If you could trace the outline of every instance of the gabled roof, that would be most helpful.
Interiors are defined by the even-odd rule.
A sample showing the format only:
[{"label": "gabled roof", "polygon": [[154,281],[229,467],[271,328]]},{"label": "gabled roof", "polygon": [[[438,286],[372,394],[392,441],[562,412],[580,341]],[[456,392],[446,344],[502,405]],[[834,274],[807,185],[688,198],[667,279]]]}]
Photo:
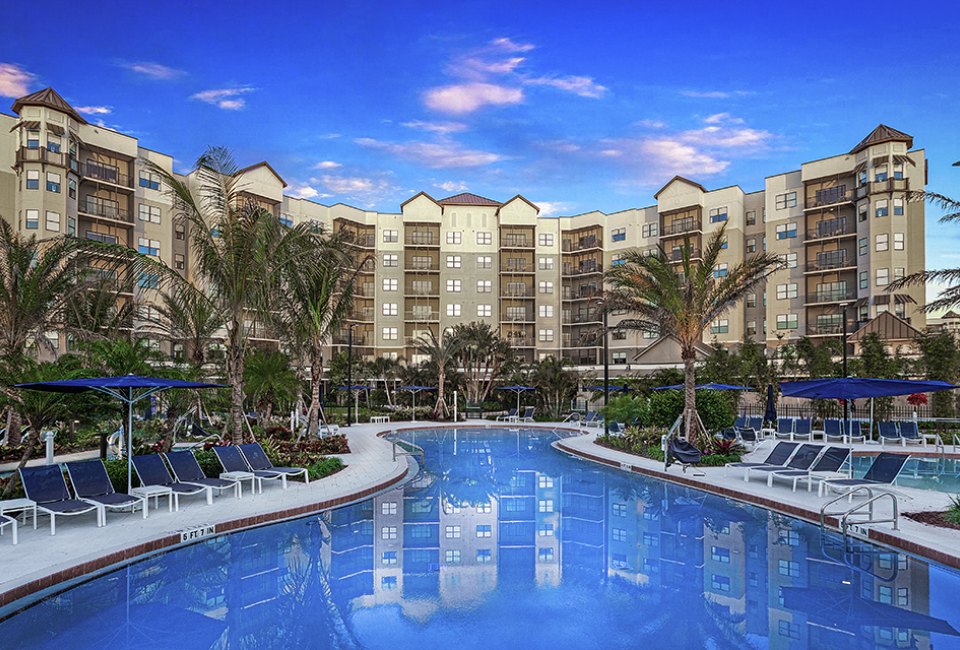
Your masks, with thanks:
[{"label": "gabled roof", "polygon": [[537,214],[540,212],[540,208],[529,200],[519,194],[517,194],[502,205],[506,205],[510,203],[515,200],[520,200],[526,203],[536,210]]},{"label": "gabled roof", "polygon": [[884,311],[868,322],[849,337],[849,341],[861,341],[867,334],[876,333],[882,341],[897,341],[912,340],[922,335],[920,331],[902,319],[896,316],[891,311]]},{"label": "gabled roof", "polygon": [[15,100],[12,106],[12,110],[19,115],[23,106],[44,106],[67,114],[83,125],[88,122],[77,113],[75,109],[58,94],[51,86],[44,89],[19,98]]},{"label": "gabled roof", "polygon": [[501,203],[475,194],[465,192],[458,194],[439,200],[438,203],[442,205],[461,205],[498,207],[502,205]]},{"label": "gabled roof", "polygon": [[676,175],[661,188],[654,196],[655,199],[668,187],[675,182],[683,182],[696,188],[705,193],[709,191],[707,189],[698,183],[678,175]]},{"label": "gabled roof", "polygon": [[[679,341],[673,335],[666,335],[660,337],[649,346],[640,351],[634,358],[634,362],[661,366],[666,365],[682,365],[681,348]],[[712,353],[710,347],[702,343],[696,345],[696,355],[698,361]]]},{"label": "gabled roof", "polygon": [[960,319],[960,314],[952,310],[950,310],[942,315],[941,318],[942,320],[955,319]]},{"label": "gabled roof", "polygon": [[417,192],[417,194],[403,202],[400,206],[401,210],[407,204],[413,201],[422,196],[427,198],[432,202],[439,205],[438,201],[424,191]]},{"label": "gabled roof", "polygon": [[234,176],[239,176],[249,171],[251,171],[260,167],[264,167],[267,169],[282,183],[283,187],[287,187],[287,183],[269,163],[265,161],[260,162],[241,169],[236,172]]},{"label": "gabled roof", "polygon": [[913,139],[910,135],[883,124],[880,124],[872,131],[852,149],[850,153],[854,154],[873,145],[891,141],[906,142],[908,148],[913,147]]}]

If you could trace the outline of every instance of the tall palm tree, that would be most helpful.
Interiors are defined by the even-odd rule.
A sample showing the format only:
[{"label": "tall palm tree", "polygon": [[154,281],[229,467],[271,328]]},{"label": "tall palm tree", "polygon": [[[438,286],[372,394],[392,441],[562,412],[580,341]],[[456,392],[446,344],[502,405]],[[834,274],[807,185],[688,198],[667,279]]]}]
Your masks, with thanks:
[{"label": "tall palm tree", "polygon": [[201,156],[188,180],[182,180],[156,165],[150,167],[166,184],[178,210],[178,216],[187,226],[198,288],[209,296],[216,308],[224,333],[226,378],[231,388],[229,434],[236,439],[244,437],[244,360],[249,339],[266,320],[278,297],[282,295],[283,270],[299,263],[306,266],[316,259],[310,255],[314,242],[314,235],[308,223],[288,228],[269,210],[246,196],[237,166],[226,148],[213,147]]},{"label": "tall palm tree", "polygon": [[185,358],[192,368],[193,375],[199,378],[203,376],[203,367],[207,360],[207,347],[216,340],[221,321],[217,304],[208,296],[191,283],[183,283],[173,291],[164,292],[156,309],[160,317],[157,322],[152,324],[161,336],[172,342],[178,342],[184,345]]},{"label": "tall palm tree", "polygon": [[[929,283],[948,283],[950,286],[940,292],[935,300],[926,303],[920,309],[925,312],[938,311],[960,307],[960,267],[950,269],[924,270],[908,275],[891,283],[888,287],[887,291],[896,291],[908,286],[925,285]],[[921,191],[914,191],[909,193],[909,200],[915,201],[926,200],[947,212],[939,218],[939,223],[953,223],[960,222],[960,200],[954,199],[938,193]],[[959,160],[954,166],[960,166]]]},{"label": "tall palm tree", "polygon": [[579,377],[577,373],[572,367],[572,362],[565,359],[561,360],[549,355],[532,366],[526,380],[537,389],[537,395],[546,413],[556,420],[560,419],[564,403],[573,397],[576,393],[579,382]]},{"label": "tall palm tree", "polygon": [[261,426],[265,428],[269,425],[274,407],[290,404],[296,398],[300,385],[299,378],[292,368],[289,357],[280,351],[258,350],[248,355],[245,365],[245,389],[252,399],[260,417],[258,418]]},{"label": "tall palm tree", "polygon": [[377,357],[369,362],[369,368],[371,376],[375,379],[383,382],[387,403],[390,407],[394,407],[393,396],[390,389],[390,383],[399,378],[401,367],[399,360],[385,357]]},{"label": "tall palm tree", "polygon": [[460,352],[463,342],[455,337],[451,331],[444,331],[439,338],[430,331],[428,336],[421,335],[415,342],[415,348],[419,354],[426,355],[428,359],[425,364],[437,378],[437,399],[434,409],[434,416],[439,419],[447,417],[449,412],[445,397],[445,388],[448,374],[456,370],[456,361]]},{"label": "tall palm tree", "polygon": [[511,347],[488,323],[473,322],[466,324],[455,325],[452,336],[459,342],[458,365],[463,369],[467,401],[474,403],[482,403],[488,396],[494,383],[513,356]]},{"label": "tall palm tree", "polygon": [[635,250],[625,254],[623,264],[613,267],[606,275],[612,289],[606,295],[605,308],[610,311],[623,310],[635,315],[619,324],[621,328],[654,331],[675,336],[680,345],[684,371],[685,398],[684,403],[685,434],[688,440],[694,440],[696,430],[695,379],[696,347],[702,342],[705,329],[743,298],[747,293],[784,265],[781,259],[773,254],[761,253],[747,258],[720,277],[714,272],[726,241],[725,224],[708,239],[700,260],[693,259],[693,246],[688,238],[684,244],[679,265],[673,264],[662,249],[649,256]]}]

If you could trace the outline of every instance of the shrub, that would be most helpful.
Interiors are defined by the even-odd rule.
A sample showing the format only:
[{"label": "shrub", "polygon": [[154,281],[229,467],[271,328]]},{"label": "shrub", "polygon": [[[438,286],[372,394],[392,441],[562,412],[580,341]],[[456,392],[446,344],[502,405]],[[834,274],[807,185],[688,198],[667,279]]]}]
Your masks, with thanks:
[{"label": "shrub", "polygon": [[325,457],[309,466],[308,469],[309,476],[311,480],[319,479],[337,472],[345,467],[341,459],[337,457]]},{"label": "shrub", "polygon": [[[734,425],[735,413],[728,400],[719,391],[697,390],[696,403],[698,413],[708,431],[714,431]],[[655,426],[668,427],[672,426],[683,410],[684,400],[683,390],[652,391],[648,399],[648,424]]]},{"label": "shrub", "polygon": [[218,478],[223,469],[212,448],[213,445],[205,445],[203,449],[195,450],[194,453],[201,468],[205,476],[212,478]]},{"label": "shrub", "polygon": [[605,418],[611,422],[618,422],[629,424],[637,420],[645,424],[649,418],[649,407],[647,399],[621,395],[610,399],[607,406],[601,410]]},{"label": "shrub", "polygon": [[[128,487],[127,483],[128,477],[128,464],[126,459],[118,459],[108,459],[104,461],[105,468],[115,491],[120,492],[127,492]],[[132,474],[132,487],[138,487],[140,482],[135,471]]]},{"label": "shrub", "polygon": [[944,519],[953,524],[960,525],[960,495],[950,496],[951,504],[948,509],[944,514]]}]

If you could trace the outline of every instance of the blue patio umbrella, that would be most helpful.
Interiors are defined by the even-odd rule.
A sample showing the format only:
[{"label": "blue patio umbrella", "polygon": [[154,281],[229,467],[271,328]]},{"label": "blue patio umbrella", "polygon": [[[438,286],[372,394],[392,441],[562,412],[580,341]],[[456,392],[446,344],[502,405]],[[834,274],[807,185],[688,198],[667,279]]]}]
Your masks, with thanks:
[{"label": "blue patio umbrella", "polygon": [[[752,387],[746,386],[722,384],[723,383],[707,383],[694,385],[696,390],[709,390],[732,391],[747,391],[754,390]],[[674,385],[655,387],[651,390],[681,390],[685,388],[685,384],[678,384]]]},{"label": "blue patio umbrella", "polygon": [[773,384],[768,384],[766,397],[765,410],[763,418],[765,422],[776,423],[777,419],[776,399]]},{"label": "blue patio umbrella", "polygon": [[416,395],[420,392],[437,390],[437,387],[424,386],[411,385],[407,386],[402,386],[398,387],[398,390],[406,391],[412,393],[412,416],[411,421],[415,422]]},{"label": "blue patio umbrella", "polygon": [[19,384],[15,387],[49,392],[78,393],[89,391],[97,391],[118,399],[127,405],[127,427],[128,493],[132,486],[132,417],[134,404],[150,397],[163,390],[181,388],[192,389],[225,387],[220,384],[206,383],[133,375],[77,379]]},{"label": "blue patio umbrella", "polygon": [[513,385],[511,386],[507,386],[499,387],[498,390],[501,390],[515,392],[517,397],[517,406],[516,408],[519,416],[520,404],[520,397],[521,393],[528,391],[532,391],[536,390],[534,387],[521,385]]}]

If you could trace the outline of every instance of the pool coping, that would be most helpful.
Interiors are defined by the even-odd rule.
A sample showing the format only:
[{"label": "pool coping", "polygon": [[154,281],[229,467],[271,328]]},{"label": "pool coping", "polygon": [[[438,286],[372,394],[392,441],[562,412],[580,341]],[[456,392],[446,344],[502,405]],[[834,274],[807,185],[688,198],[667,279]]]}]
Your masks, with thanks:
[{"label": "pool coping", "polygon": [[[566,443],[569,439],[555,441],[551,444],[555,449],[586,460],[629,472],[635,473],[736,500],[800,519],[820,526],[820,512],[757,495],[753,493],[711,483],[705,480],[698,480],[682,474],[673,474],[649,466],[625,462],[618,457],[610,456],[609,452],[626,456],[628,452],[606,448],[596,443],[594,437],[590,443],[597,453],[592,453]],[[960,569],[960,548],[954,553],[949,553],[905,536],[902,528],[896,534],[875,528],[866,528],[864,533],[851,536],[908,553],[956,570]],[[949,548],[951,540],[955,546],[956,530],[943,529],[944,547]],[[837,532],[839,521],[834,517],[827,517],[826,522],[832,531]],[[629,454],[640,461],[647,460],[658,465],[663,463]],[[951,534],[955,539],[949,540]],[[588,435],[595,432],[584,432]],[[901,511],[901,519],[905,519]]]}]

